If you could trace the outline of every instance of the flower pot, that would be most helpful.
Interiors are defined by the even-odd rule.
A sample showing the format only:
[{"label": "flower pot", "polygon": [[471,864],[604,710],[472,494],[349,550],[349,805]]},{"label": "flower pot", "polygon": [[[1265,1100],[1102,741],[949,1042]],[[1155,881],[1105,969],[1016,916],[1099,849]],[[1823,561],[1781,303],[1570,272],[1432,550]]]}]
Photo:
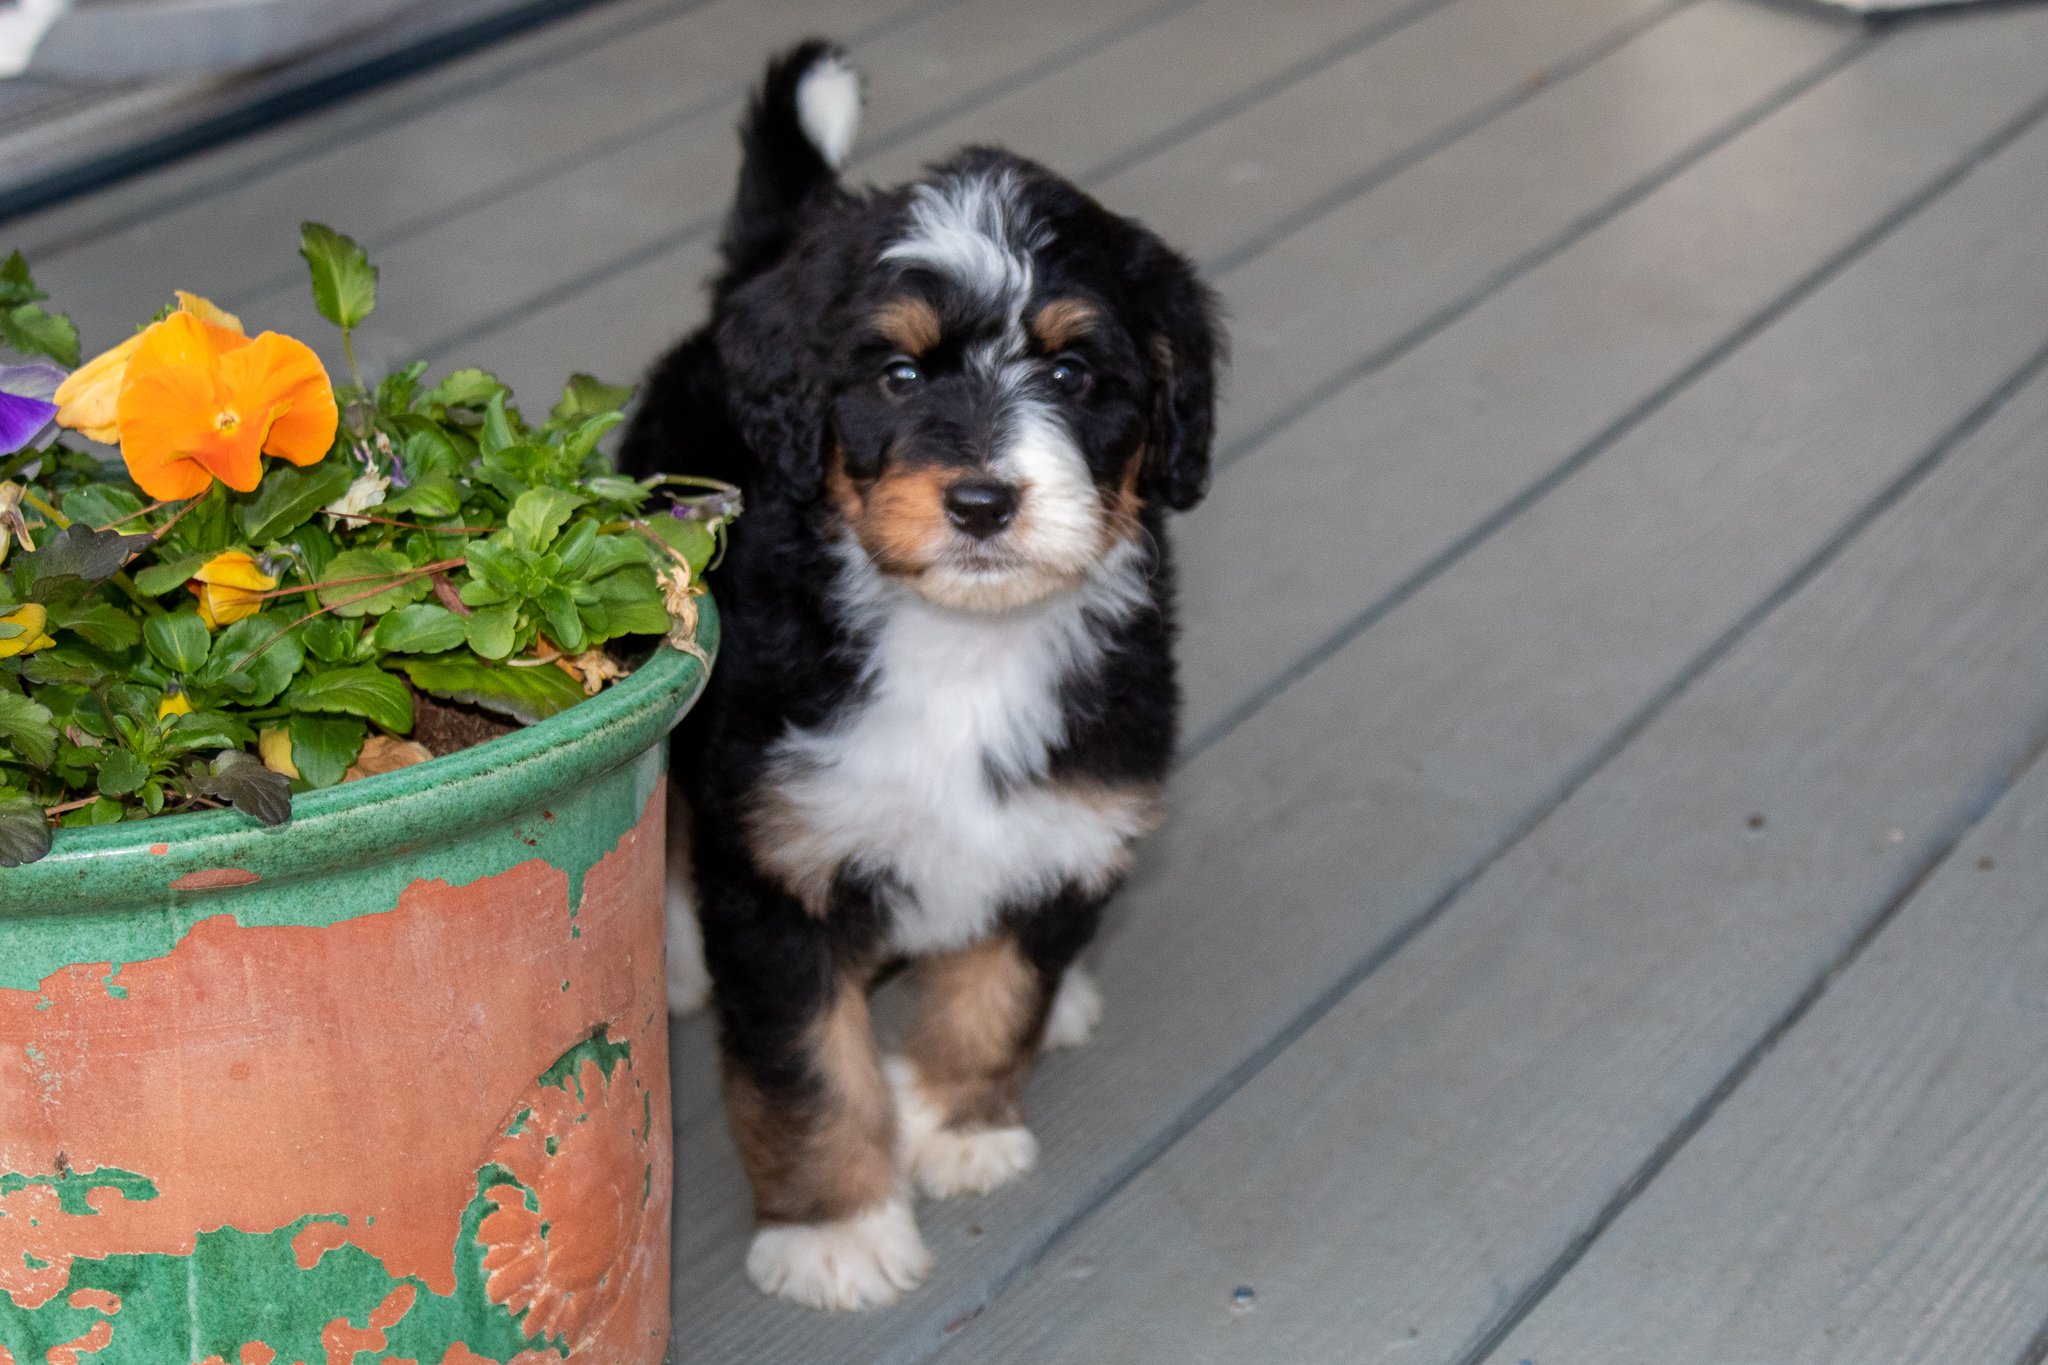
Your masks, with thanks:
[{"label": "flower pot", "polygon": [[[291,825],[267,830],[230,811],[62,832],[44,861],[0,873],[0,1365],[71,1359],[66,1344],[100,1364],[375,1360],[660,1362],[666,1349],[671,1158],[662,931],[665,737],[705,680],[700,661],[664,647],[628,680],[551,720],[426,764],[299,797]],[[699,638],[714,650],[718,624],[707,603]]]}]

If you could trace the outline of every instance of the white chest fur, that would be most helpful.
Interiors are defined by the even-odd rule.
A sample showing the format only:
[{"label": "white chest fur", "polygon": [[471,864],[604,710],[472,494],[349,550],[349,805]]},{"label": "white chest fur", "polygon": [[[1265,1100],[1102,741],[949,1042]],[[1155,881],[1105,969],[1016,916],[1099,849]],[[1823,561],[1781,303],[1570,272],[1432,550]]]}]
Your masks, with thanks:
[{"label": "white chest fur", "polygon": [[1100,623],[1143,606],[1143,586],[1134,547],[1110,557],[1081,589],[1025,610],[985,615],[937,607],[848,563],[849,593],[857,610],[873,613],[874,645],[863,702],[828,728],[792,732],[778,745],[771,770],[771,817],[757,831],[756,855],[801,894],[821,895],[841,866],[884,875],[894,884],[892,946],[915,954],[962,947],[985,934],[1000,911],[1071,884],[1104,885],[1125,865],[1130,844],[1151,822],[1150,794],[1108,792],[1045,781],[1046,754],[1064,737],[1061,682],[1100,661]]}]

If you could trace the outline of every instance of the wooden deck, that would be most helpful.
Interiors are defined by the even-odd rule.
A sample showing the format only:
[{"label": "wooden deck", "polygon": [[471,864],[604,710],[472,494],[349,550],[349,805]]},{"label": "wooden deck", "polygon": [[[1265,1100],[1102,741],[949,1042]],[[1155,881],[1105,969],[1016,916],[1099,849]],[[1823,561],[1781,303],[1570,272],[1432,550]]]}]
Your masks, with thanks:
[{"label": "wooden deck", "polygon": [[1179,529],[1186,580],[1188,736],[1172,806],[1093,958],[1110,1010],[1094,1045],[1046,1061],[1030,1093],[1043,1164],[1014,1189],[923,1210],[939,1270],[897,1309],[824,1318],[760,1298],[741,1277],[746,1198],[717,1104],[705,1021],[679,1026],[675,1359],[685,1365],[911,1362],[1612,1365],[2039,1365],[2048,1354],[2048,763],[2048,269],[2048,7],[2003,7],[1880,28],[1745,0],[739,0],[616,4],[8,228],[96,344],[114,340],[175,281],[267,325],[316,332],[293,250],[297,221],[320,217],[363,237],[385,272],[371,352],[485,363],[537,390],[572,365],[629,376],[690,323],[736,157],[729,126],[766,49],[812,29],[847,35],[872,84],[856,175],[892,180],[965,139],[998,139],[1050,162],[1198,254],[1227,298],[1237,344],[1215,492]]}]

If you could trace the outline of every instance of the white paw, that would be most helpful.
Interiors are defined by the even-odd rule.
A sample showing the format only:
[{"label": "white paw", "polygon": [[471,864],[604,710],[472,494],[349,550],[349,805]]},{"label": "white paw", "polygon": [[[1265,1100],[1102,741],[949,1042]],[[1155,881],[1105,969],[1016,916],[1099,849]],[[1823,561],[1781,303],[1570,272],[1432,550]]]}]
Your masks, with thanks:
[{"label": "white paw", "polygon": [[1047,1050],[1080,1046],[1088,1041],[1103,1015],[1103,1001],[1099,989],[1085,968],[1077,963],[1066,968],[1052,1003],[1041,1046]]},{"label": "white paw", "polygon": [[853,1218],[822,1225],[771,1225],[756,1231],[746,1259],[746,1274],[759,1289],[813,1309],[855,1311],[885,1306],[923,1280],[932,1264],[906,1200],[895,1198]]},{"label": "white paw", "polygon": [[667,981],[668,1010],[673,1015],[687,1015],[704,1007],[709,1001],[711,981],[705,965],[701,931],[695,912],[694,899],[686,873],[681,877],[672,866],[669,874],[666,899]]},{"label": "white paw", "polygon": [[1023,1126],[955,1130],[944,1128],[941,1115],[919,1093],[913,1069],[906,1059],[890,1058],[884,1068],[897,1099],[901,1167],[923,1192],[935,1198],[991,1192],[1031,1170],[1039,1151],[1035,1137]]}]

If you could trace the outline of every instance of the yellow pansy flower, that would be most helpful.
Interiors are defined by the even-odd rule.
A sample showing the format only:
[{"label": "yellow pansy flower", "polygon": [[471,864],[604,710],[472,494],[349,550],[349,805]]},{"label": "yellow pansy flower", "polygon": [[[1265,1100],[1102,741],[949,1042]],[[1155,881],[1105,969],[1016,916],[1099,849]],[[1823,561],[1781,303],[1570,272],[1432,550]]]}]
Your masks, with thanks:
[{"label": "yellow pansy flower", "polygon": [[277,586],[278,579],[264,573],[249,555],[238,551],[228,551],[215,556],[197,572],[187,586],[198,598],[198,613],[210,631],[259,612],[264,604],[263,593]]},{"label": "yellow pansy flower", "polygon": [[157,709],[158,719],[164,719],[175,716],[192,713],[193,708],[187,696],[181,692],[173,692],[168,694],[161,700]]},{"label": "yellow pansy flower", "polygon": [[258,736],[258,750],[262,761],[266,767],[289,778],[296,779],[302,777],[293,760],[293,747],[288,730],[282,727],[261,729]]},{"label": "yellow pansy flower", "polygon": [[0,623],[20,627],[22,631],[0,638],[0,659],[33,652],[49,647],[56,641],[46,632],[47,611],[42,605],[32,603],[24,605],[5,615],[0,615]]}]

